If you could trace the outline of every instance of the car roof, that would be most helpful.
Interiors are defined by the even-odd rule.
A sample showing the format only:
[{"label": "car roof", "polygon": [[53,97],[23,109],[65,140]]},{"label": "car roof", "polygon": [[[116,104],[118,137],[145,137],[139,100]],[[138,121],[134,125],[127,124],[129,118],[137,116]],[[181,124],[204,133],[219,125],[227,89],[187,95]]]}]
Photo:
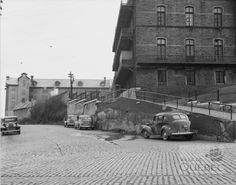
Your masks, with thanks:
[{"label": "car roof", "polygon": [[17,118],[17,116],[6,116],[2,117],[2,119],[9,118]]},{"label": "car roof", "polygon": [[154,116],[156,116],[162,115],[169,116],[177,114],[181,114],[186,115],[185,113],[177,112],[160,112],[162,113],[158,113]]}]

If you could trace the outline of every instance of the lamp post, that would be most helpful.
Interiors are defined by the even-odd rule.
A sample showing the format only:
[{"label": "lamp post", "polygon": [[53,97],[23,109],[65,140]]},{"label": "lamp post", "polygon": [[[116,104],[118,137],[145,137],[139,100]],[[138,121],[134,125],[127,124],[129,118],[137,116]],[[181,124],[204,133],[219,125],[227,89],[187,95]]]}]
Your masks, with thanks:
[{"label": "lamp post", "polygon": [[68,76],[70,79],[70,89],[69,98],[72,99],[73,99],[73,86],[74,78],[74,74],[71,73],[71,71],[68,75]]}]

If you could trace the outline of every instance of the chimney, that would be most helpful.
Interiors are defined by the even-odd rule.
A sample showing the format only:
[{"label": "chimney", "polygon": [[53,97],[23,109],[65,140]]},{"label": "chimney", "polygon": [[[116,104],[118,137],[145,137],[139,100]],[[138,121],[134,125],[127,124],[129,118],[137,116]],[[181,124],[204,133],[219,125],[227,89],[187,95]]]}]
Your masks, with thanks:
[{"label": "chimney", "polygon": [[30,81],[32,86],[34,86],[35,85],[34,80],[34,76],[32,74],[31,77]]},{"label": "chimney", "polygon": [[9,80],[10,78],[10,76],[6,76],[6,80]]},{"label": "chimney", "polygon": [[104,77],[104,86],[106,86],[106,77]]}]

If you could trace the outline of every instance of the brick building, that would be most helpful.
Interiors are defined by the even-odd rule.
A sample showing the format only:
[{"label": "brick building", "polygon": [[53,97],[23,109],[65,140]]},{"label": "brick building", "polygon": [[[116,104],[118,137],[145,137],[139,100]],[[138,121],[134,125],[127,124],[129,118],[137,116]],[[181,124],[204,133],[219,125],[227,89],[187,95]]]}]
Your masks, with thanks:
[{"label": "brick building", "polygon": [[[32,76],[29,78],[26,73],[22,73],[19,78],[13,78],[8,76],[6,80],[6,96],[5,115],[13,115],[13,109],[19,109],[19,107],[23,107],[31,102],[40,101],[44,101],[53,96],[61,94],[67,92],[67,98],[70,90],[70,79],[36,79]],[[79,95],[80,93],[97,91],[102,93],[105,92],[110,91],[111,85],[111,81],[105,78],[103,79],[75,79],[73,85],[73,93]]]},{"label": "brick building", "polygon": [[236,84],[236,31],[235,27],[236,23],[236,0],[139,0],[129,0],[125,3],[121,3],[117,24],[113,45],[113,51],[115,54],[113,64],[113,70],[115,74],[113,82],[113,88],[123,88],[140,87],[144,90],[180,95],[186,95],[193,92],[201,93],[221,87]]}]

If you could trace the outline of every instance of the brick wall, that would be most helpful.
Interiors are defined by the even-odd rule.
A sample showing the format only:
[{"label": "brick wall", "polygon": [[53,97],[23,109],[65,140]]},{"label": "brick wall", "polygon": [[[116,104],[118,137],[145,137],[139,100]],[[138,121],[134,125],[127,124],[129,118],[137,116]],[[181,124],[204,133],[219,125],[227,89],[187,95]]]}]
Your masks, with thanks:
[{"label": "brick wall", "polygon": [[[224,56],[235,56],[235,29],[233,28],[235,23],[234,16],[233,1],[225,0],[219,0],[215,1],[209,0],[164,0],[136,0],[136,33],[135,38],[136,42],[135,47],[136,63],[139,64],[139,55],[157,55],[157,37],[166,38],[166,44],[167,56],[171,55],[185,56],[185,39],[189,38],[195,40],[195,56],[209,56],[214,57],[214,39],[217,38],[223,39],[224,43]],[[225,79],[226,81],[225,85],[233,84],[236,83],[236,78],[235,71],[230,67],[225,66],[221,67],[216,67],[214,64],[206,66],[202,65],[188,65],[187,63],[184,65],[178,65],[178,69],[172,65],[158,64],[158,59],[151,60],[147,57],[141,60],[150,65],[155,63],[157,64],[149,69],[140,67],[137,69],[136,78],[136,86],[155,91],[164,91],[168,93],[173,93],[167,90],[169,89],[178,88],[177,90],[192,89],[199,89],[202,87],[210,87],[219,86],[215,82],[215,71],[220,70],[225,71],[226,75]],[[156,70],[163,67],[168,69],[168,87],[162,87],[157,85],[157,74]],[[189,28],[185,27],[185,6],[194,6],[194,28]],[[223,25],[221,29],[216,29],[214,26],[214,15],[213,13],[214,7],[223,7]],[[166,27],[161,27],[157,26],[157,5],[164,5],[166,8]],[[196,87],[186,87],[186,83],[185,70],[190,68],[196,71]]]}]

